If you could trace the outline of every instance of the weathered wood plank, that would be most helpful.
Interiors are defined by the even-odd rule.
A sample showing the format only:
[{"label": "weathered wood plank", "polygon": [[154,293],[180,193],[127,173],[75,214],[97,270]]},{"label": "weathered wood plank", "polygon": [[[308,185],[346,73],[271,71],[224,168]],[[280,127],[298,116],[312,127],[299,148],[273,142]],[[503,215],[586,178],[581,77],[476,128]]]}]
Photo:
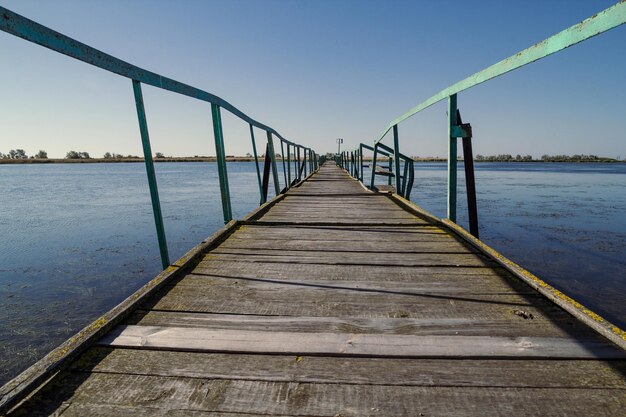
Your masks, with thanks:
[{"label": "weathered wood plank", "polygon": [[[434,318],[426,319],[404,318],[334,317],[306,317],[211,314],[150,310],[138,310],[126,320],[125,324],[149,326],[182,327],[202,327],[214,329],[249,330],[279,331],[284,332],[339,333],[362,333],[426,335],[462,335],[515,337],[522,336],[545,337],[568,337],[572,335],[572,326],[563,326],[563,320],[539,318],[526,318],[522,315],[512,314],[501,319],[469,318]],[[596,335],[585,328],[575,328],[577,335],[591,337]]]},{"label": "weathered wood plank", "polygon": [[[363,317],[455,318],[518,319],[516,312],[520,310],[532,315],[534,323],[543,320],[559,320],[569,324],[569,316],[560,309],[536,295],[504,294],[484,294],[466,295],[426,293],[397,293],[390,291],[356,291],[350,288],[330,288],[315,286],[290,285],[288,281],[278,282],[258,282],[241,279],[207,277],[207,286],[176,286],[168,288],[167,293],[147,301],[143,308],[159,310],[235,314],[279,315],[284,316]],[[572,331],[578,329],[572,321]]]},{"label": "weathered wood plank", "polygon": [[394,266],[398,265],[407,266],[455,266],[478,267],[491,267],[495,265],[493,261],[477,253],[384,253],[383,256],[377,257],[362,253],[349,253],[298,251],[279,251],[232,249],[222,249],[218,248],[204,255],[203,262],[210,262],[214,260],[238,260],[242,262],[270,262],[285,263],[347,265],[385,265]]},{"label": "weathered wood plank", "polygon": [[126,347],[215,352],[238,352],[307,355],[389,357],[504,358],[557,358],[580,359],[626,359],[626,353],[612,344],[599,338],[583,339],[544,337],[520,337],[516,338],[489,336],[423,336],[384,334],[277,332],[175,327],[119,325],[97,342],[101,346]]},{"label": "weathered wood plank", "polygon": [[233,238],[220,245],[220,249],[271,250],[289,251],[287,250],[334,252],[365,252],[379,254],[383,256],[387,253],[426,253],[430,252],[441,253],[477,253],[476,248],[469,248],[457,241],[446,239],[441,239],[437,241],[416,242],[412,243],[381,240],[359,241],[310,240],[293,238],[279,240],[247,239]]},{"label": "weathered wood plank", "polygon": [[215,379],[250,380],[285,382],[338,383],[360,385],[479,387],[504,387],[601,388],[626,389],[626,361],[555,360],[519,360],[469,359],[455,361],[453,367],[447,359],[411,359],[307,356],[234,354],[164,351],[94,347],[72,366],[73,371],[94,372]]},{"label": "weathered wood plank", "polygon": [[270,227],[252,224],[242,226],[231,238],[248,238],[268,240],[275,239],[280,240],[298,238],[309,240],[330,240],[341,242],[359,241],[364,242],[372,240],[386,240],[395,242],[399,244],[415,242],[432,241],[454,241],[454,238],[439,228],[428,226],[411,228],[407,227],[390,227],[356,226],[350,227],[346,226],[334,227],[330,226],[326,227],[311,225],[312,226],[300,225],[284,226],[278,225]]},{"label": "weathered wood plank", "polygon": [[[305,276],[294,275],[282,276],[275,276],[258,272],[243,275],[239,270],[217,269],[212,273],[203,272],[202,267],[197,267],[190,273],[176,281],[175,285],[181,288],[186,287],[196,287],[205,288],[209,285],[212,292],[219,291],[216,287],[220,285],[230,287],[234,284],[240,289],[247,291],[251,289],[270,291],[282,291],[286,288],[305,288],[356,291],[362,293],[401,295],[450,295],[459,297],[477,295],[537,295],[536,291],[530,289],[515,281],[507,282],[496,277],[480,276],[478,278],[463,276],[454,279],[440,280],[437,275],[424,276],[418,279],[405,281],[387,280],[378,280],[374,277],[357,281],[337,279],[326,279],[322,277],[312,280]],[[229,288],[223,290],[229,292]]]},{"label": "weathered wood plank", "polygon": [[267,278],[298,278],[304,280],[348,280],[356,282],[361,281],[396,281],[400,282],[413,281],[417,283],[438,281],[445,282],[455,282],[459,280],[469,280],[476,283],[489,279],[511,282],[519,281],[500,268],[488,268],[447,266],[443,267],[391,265],[340,265],[320,264],[313,267],[309,265],[296,263],[288,264],[269,262],[258,262],[252,263],[240,262],[236,260],[212,259],[211,262],[201,262],[195,267],[194,272],[221,275],[231,275],[239,273],[246,277]]},{"label": "weathered wood plank", "polygon": [[185,378],[95,373],[88,375],[80,373],[65,373],[41,392],[21,410],[21,415],[41,415],[42,406],[47,415],[64,409],[69,415],[70,407],[76,407],[72,414],[90,414],[127,413],[149,409],[156,415],[186,415],[200,412],[243,413],[273,415],[326,416],[387,416],[392,417],[425,415],[470,416],[525,414],[530,415],[577,415],[616,416],[621,414],[626,404],[622,390],[594,390],[574,388],[547,388],[437,387],[328,384]]}]

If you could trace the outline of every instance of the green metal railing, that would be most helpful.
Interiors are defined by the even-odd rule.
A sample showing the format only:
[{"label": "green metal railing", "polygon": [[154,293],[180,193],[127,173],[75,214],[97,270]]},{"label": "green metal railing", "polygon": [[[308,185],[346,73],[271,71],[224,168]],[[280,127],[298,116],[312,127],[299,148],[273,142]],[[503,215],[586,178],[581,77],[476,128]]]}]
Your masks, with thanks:
[{"label": "green metal railing", "polygon": [[[357,149],[352,151],[344,151],[337,157],[337,162],[342,168],[346,169],[351,176],[364,183],[364,150],[372,151],[373,155],[371,161],[371,176],[369,188],[376,189],[375,182],[375,176],[384,176],[388,178],[388,185],[392,185],[392,178],[395,178],[395,187],[396,193],[409,200],[414,180],[414,163],[413,159],[399,152],[396,154],[394,149],[379,142],[371,146],[361,143]],[[388,165],[377,165],[381,156],[386,157]]]},{"label": "green metal railing", "polygon": [[[395,169],[396,189],[401,190],[399,170],[401,158],[399,151],[398,124],[444,99],[448,101],[448,130],[447,139],[448,143],[447,190],[447,218],[456,224],[457,192],[457,139],[462,137],[468,202],[470,232],[478,238],[478,223],[472,149],[472,133],[471,124],[462,124],[456,96],[465,90],[553,54],[626,23],[626,0],[622,1],[542,41],[472,75],[442,90],[389,123],[374,144],[378,145],[389,132],[393,129],[394,145],[392,149]],[[345,167],[349,164],[350,152],[345,155],[341,155],[338,162]],[[370,185],[374,186],[374,171]]]},{"label": "green metal railing", "polygon": [[[267,202],[270,171],[270,167],[276,194],[283,192],[301,181],[307,175],[318,167],[318,156],[313,150],[288,140],[280,135],[276,130],[253,119],[223,99],[213,94],[128,63],[73,39],[0,6],[0,30],[81,61],[130,79],[132,83],[136,106],[148,181],[162,264],[164,269],[170,265],[168,249],[150,143],[148,127],[142,93],[142,83],[209,103],[210,102],[224,222],[228,223],[233,218],[229,187],[221,112],[222,108],[249,124],[260,195],[260,204]],[[285,188],[280,189],[276,157],[274,149],[274,136],[280,140],[282,151],[286,144],[288,161],[286,164],[284,152],[281,156],[283,167],[288,167],[285,176]],[[263,177],[261,175],[254,131],[254,127],[266,131],[267,139]],[[291,149],[293,149],[294,176],[292,181],[291,168]]]}]

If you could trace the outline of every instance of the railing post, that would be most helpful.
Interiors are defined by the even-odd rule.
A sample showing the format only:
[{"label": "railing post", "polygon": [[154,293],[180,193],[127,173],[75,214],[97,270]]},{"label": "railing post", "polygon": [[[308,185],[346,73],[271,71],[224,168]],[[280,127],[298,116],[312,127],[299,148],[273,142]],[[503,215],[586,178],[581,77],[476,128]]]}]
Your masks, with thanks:
[{"label": "railing post", "polygon": [[465,137],[462,139],[463,149],[463,155],[465,171],[466,190],[467,194],[470,232],[474,237],[479,238],[477,209],[476,192],[473,159],[471,137]]},{"label": "railing post", "polygon": [[291,178],[291,156],[290,152],[291,152],[289,143],[287,143],[287,165],[288,185],[289,189],[291,186],[292,181]]},{"label": "railing post", "polygon": [[296,169],[296,174],[298,175],[297,180],[298,178],[298,182],[302,181],[302,165],[300,165],[300,147],[299,145],[296,153],[296,157],[297,156],[295,161],[297,166]]},{"label": "railing post", "polygon": [[401,193],[402,197],[407,198],[406,196],[407,190],[407,185],[409,170],[408,172],[409,166],[409,161],[405,159],[404,172],[402,183],[402,189]]},{"label": "railing post", "polygon": [[271,164],[270,147],[269,143],[270,142],[266,143],[266,147],[264,159],[264,164],[262,184],[262,188],[260,204],[264,204],[267,200],[269,185],[269,181],[270,171],[272,163]]},{"label": "railing post", "polygon": [[262,182],[259,165],[258,162],[258,155],[256,147],[255,139],[254,135],[253,126],[254,125],[250,124],[250,130],[253,152],[255,160],[255,164],[258,182],[261,199],[263,199],[263,189]]},{"label": "railing post", "polygon": [[303,161],[302,161],[304,172],[304,176],[306,179],[307,173],[307,153],[308,149],[306,148],[304,148],[303,153]]},{"label": "railing post", "polygon": [[399,141],[398,128],[397,124],[393,126],[394,148],[395,169],[395,173],[396,181],[395,179],[396,187],[396,192],[402,196],[403,195],[401,187],[400,168],[400,160]]},{"label": "railing post", "polygon": [[220,109],[219,105],[211,103],[211,105],[215,144],[221,195],[224,220],[224,223],[228,223],[232,218],[232,213],[229,190],[225,151],[223,137],[223,133]]},{"label": "railing post", "polygon": [[353,175],[352,168],[352,153],[351,151],[347,151],[346,153],[347,167],[348,174],[351,176]]},{"label": "railing post", "polygon": [[275,188],[275,194],[278,195],[280,194],[280,188],[278,176],[277,172],[276,159],[273,142],[273,138],[271,132],[267,131],[267,138],[272,164],[272,175]]},{"label": "railing post", "polygon": [[414,165],[413,160],[409,160],[409,167],[408,180],[406,185],[405,198],[410,201],[410,195],[411,193],[414,180]]},{"label": "railing post", "polygon": [[364,178],[364,174],[363,151],[363,147],[361,143],[359,146],[359,154],[360,172],[360,176],[359,178],[362,183],[363,183]]},{"label": "railing post", "polygon": [[166,269],[170,264],[164,227],[156,177],[154,167],[148,131],[147,123],[140,82],[136,80],[132,80],[141,138],[151,198],[153,212],[156,228],[161,260],[163,269]]},{"label": "railing post", "polygon": [[372,160],[371,175],[371,179],[370,188],[373,190],[375,186],[375,174],[376,164],[378,149],[378,144],[374,144],[374,147]]},{"label": "railing post", "polygon": [[456,223],[456,211],[457,189],[457,138],[453,136],[453,127],[457,125],[457,95],[454,94],[448,97],[448,140],[448,168],[447,183],[448,187],[447,194],[447,218],[451,221]]},{"label": "railing post", "polygon": [[294,161],[293,159],[294,167],[294,181],[299,182],[299,147],[297,144],[294,148]]},{"label": "railing post", "polygon": [[281,146],[281,155],[283,170],[285,185],[285,190],[289,189],[289,185],[287,177],[286,162],[285,164],[284,146],[283,141],[282,139],[280,140]]},{"label": "railing post", "polygon": [[[388,170],[391,172],[393,172],[393,158],[390,156],[388,156]],[[392,181],[391,176],[388,176],[388,185],[391,185],[392,183]]]},{"label": "railing post", "polygon": [[457,121],[459,125],[462,125],[465,134],[462,139],[463,155],[465,175],[466,188],[468,211],[470,233],[479,240],[478,219],[476,193],[472,145],[472,130],[470,124],[463,125],[460,112],[457,108]]}]

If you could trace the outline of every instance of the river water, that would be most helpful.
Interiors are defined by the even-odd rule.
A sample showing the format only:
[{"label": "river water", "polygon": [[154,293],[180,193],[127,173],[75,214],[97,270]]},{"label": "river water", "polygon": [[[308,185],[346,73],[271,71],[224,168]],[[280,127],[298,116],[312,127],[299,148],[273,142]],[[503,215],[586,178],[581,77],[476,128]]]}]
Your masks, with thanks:
[{"label": "river water", "polygon": [[[102,164],[0,165],[0,338],[0,384],[5,382],[129,295],[159,272],[160,260],[144,166],[140,163]],[[502,253],[621,327],[626,325],[626,164],[504,163],[484,163],[476,165],[476,175],[481,238]],[[156,167],[170,257],[173,261],[223,225],[216,165],[212,163],[158,163]],[[442,163],[416,163],[416,179],[411,199],[438,217],[445,217],[446,166]],[[254,163],[238,162],[228,166],[234,218],[240,218],[257,206],[259,198]],[[459,223],[467,227],[462,165],[459,176]]]}]

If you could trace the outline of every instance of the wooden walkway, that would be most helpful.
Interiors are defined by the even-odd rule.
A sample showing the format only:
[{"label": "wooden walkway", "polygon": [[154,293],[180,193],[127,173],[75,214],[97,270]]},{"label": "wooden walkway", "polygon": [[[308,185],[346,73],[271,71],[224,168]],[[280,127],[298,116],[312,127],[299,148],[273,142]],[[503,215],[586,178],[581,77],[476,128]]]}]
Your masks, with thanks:
[{"label": "wooden walkway", "polygon": [[[59,371],[9,415],[117,416],[122,415],[155,416],[434,416],[512,415],[615,416],[626,414],[626,366],[624,351],[553,303],[450,230],[404,208],[387,195],[369,192],[332,163],[326,163],[311,178],[250,216],[247,220],[227,226],[124,304],[98,324],[53,359]],[[17,382],[24,388],[35,373],[36,369]],[[73,349],[83,350],[79,357],[65,356]]]}]

